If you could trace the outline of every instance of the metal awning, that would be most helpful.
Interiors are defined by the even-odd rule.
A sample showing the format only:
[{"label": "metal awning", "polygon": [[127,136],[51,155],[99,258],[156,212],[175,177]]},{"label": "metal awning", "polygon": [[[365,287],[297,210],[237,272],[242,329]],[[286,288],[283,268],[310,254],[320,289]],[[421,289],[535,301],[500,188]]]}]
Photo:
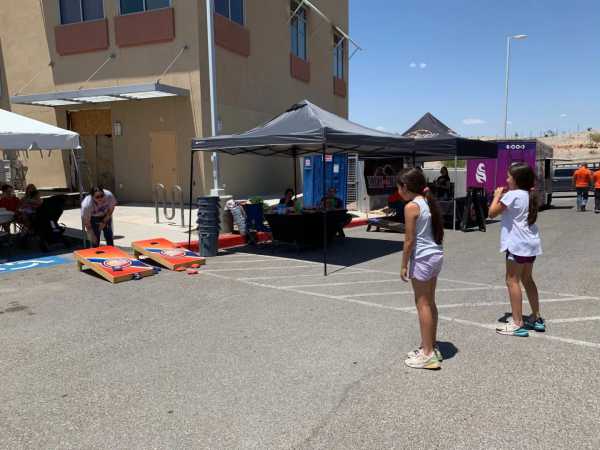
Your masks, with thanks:
[{"label": "metal awning", "polygon": [[55,92],[27,95],[18,95],[10,97],[13,104],[25,104],[29,105],[54,107],[78,105],[95,104],[131,100],[139,100],[168,97],[181,96],[187,96],[190,92],[185,89],[166,85],[158,83],[117,86],[103,88],[83,89],[74,91],[60,92]]}]

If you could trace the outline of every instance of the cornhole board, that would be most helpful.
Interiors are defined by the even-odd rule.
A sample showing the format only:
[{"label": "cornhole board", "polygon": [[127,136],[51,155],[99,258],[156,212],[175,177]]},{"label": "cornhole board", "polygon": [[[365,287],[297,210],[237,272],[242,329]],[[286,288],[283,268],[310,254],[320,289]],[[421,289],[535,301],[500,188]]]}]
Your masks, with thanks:
[{"label": "cornhole board", "polygon": [[181,267],[188,267],[194,265],[205,265],[205,259],[198,254],[187,249],[179,246],[168,240],[163,238],[156,238],[154,239],[132,242],[132,246],[136,257],[144,256],[165,267],[171,270],[175,270]]},{"label": "cornhole board", "polygon": [[144,277],[153,275],[156,273],[153,267],[138,260],[132,257],[123,251],[111,246],[103,246],[95,248],[79,250],[74,252],[74,256],[78,266],[79,270],[84,270],[84,267],[93,271],[110,282],[115,283],[127,281],[139,276]]}]

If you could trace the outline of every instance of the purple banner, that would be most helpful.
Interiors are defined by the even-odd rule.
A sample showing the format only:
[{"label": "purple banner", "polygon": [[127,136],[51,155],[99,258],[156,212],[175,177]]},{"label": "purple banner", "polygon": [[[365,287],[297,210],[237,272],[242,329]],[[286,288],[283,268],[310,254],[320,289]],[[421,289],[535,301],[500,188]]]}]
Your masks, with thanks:
[{"label": "purple banner", "polygon": [[510,165],[516,162],[522,162],[527,164],[536,171],[536,142],[530,141],[506,141],[502,142],[497,142],[498,148],[498,159],[485,159],[469,160],[467,166],[467,188],[485,188],[486,192],[493,192],[496,187],[502,186],[506,186],[507,173]]}]

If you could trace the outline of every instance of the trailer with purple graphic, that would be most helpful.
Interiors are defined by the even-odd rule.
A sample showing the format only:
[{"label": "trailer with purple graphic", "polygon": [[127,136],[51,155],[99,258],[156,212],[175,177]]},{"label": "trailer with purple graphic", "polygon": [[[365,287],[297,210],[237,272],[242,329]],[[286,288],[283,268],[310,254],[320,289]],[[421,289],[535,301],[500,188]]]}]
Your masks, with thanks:
[{"label": "trailer with purple graphic", "polygon": [[496,159],[477,159],[469,160],[467,166],[467,188],[483,188],[489,198],[497,187],[506,186],[507,173],[510,165],[517,162],[526,163],[536,171],[536,186],[538,193],[541,207],[550,207],[552,199],[552,168],[553,148],[537,140],[507,140],[505,141],[496,141],[498,148],[498,155]]}]

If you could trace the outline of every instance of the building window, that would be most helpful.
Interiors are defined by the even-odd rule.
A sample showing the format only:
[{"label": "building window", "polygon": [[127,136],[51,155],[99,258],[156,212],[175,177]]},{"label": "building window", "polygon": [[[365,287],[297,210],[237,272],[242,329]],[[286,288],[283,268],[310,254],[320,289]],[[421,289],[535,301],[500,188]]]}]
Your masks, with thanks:
[{"label": "building window", "polygon": [[334,39],[333,62],[333,74],[336,78],[340,79],[344,79],[344,66],[345,44],[345,38],[341,36],[337,33],[334,33]]},{"label": "building window", "polygon": [[[290,26],[291,28],[291,50],[294,55],[304,60],[307,60],[306,35],[307,26],[306,17],[306,9],[303,7],[297,11],[296,15],[292,18]],[[293,11],[297,10],[298,5],[296,2],[292,2],[291,6]]]},{"label": "building window", "polygon": [[215,12],[219,14],[228,18],[228,19],[241,25],[244,25],[244,0],[215,0]]},{"label": "building window", "polygon": [[86,21],[102,19],[104,18],[103,4],[103,0],[59,0],[61,24],[68,24]]},{"label": "building window", "polygon": [[157,9],[166,8],[170,7],[171,0],[120,0],[120,11],[121,15],[142,12]]}]

